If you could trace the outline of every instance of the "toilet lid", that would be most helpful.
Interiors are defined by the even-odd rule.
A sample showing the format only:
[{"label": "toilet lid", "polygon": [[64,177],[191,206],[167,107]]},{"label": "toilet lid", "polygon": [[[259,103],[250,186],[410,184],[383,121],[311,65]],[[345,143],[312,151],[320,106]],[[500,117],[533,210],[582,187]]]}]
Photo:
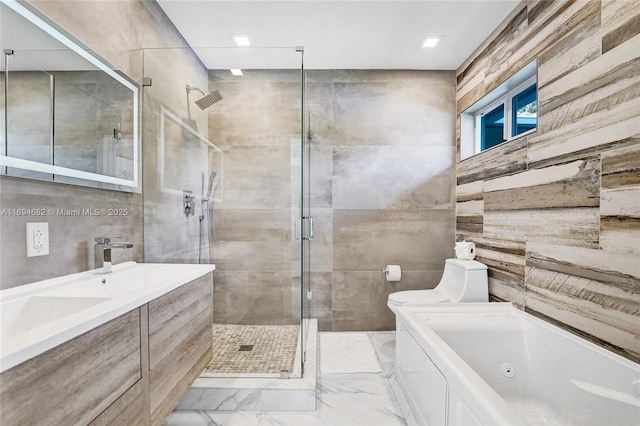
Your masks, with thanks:
[{"label": "toilet lid", "polygon": [[402,291],[393,293],[388,296],[388,302],[397,305],[403,305],[408,303],[429,304],[447,302],[451,299],[444,295],[438,289],[433,289],[431,290],[418,290]]}]

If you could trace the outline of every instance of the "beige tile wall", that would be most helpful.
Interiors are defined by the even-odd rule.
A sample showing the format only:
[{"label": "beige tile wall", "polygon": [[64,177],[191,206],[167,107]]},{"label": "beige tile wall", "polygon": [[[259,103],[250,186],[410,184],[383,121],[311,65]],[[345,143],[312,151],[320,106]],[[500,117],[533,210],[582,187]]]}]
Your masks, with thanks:
[{"label": "beige tile wall", "polygon": [[457,237],[475,241],[479,260],[489,265],[490,291],[495,298],[507,300],[585,335],[589,338],[635,359],[640,356],[640,107],[640,3],[621,0],[543,1],[527,0],[499,34],[487,42],[485,48],[457,71],[457,111],[463,111],[535,57],[538,64],[539,127],[535,133],[504,144],[458,163],[456,229]]},{"label": "beige tile wall", "polygon": [[[454,158],[455,152],[454,73],[425,71],[374,71],[312,70],[307,73],[306,93],[311,126],[311,206],[316,236],[311,245],[311,317],[318,318],[321,330],[393,330],[393,316],[385,304],[389,293],[399,290],[435,287],[440,277],[445,259],[453,255],[454,227]],[[210,72],[210,89],[218,88],[225,98],[218,108],[212,108],[209,117],[209,134],[225,151],[224,202],[214,204],[214,257],[217,263],[215,302],[216,322],[264,323],[295,322],[299,317],[299,242],[292,242],[292,204],[298,203],[290,165],[298,160],[295,145],[299,139],[299,72],[249,70],[242,79],[229,79],[224,72]],[[398,283],[385,283],[381,271],[386,264],[401,264],[404,278]]]},{"label": "beige tile wall", "polygon": [[[202,204],[198,199],[194,201],[195,213],[188,216],[184,214],[182,190],[190,190],[196,197],[203,194],[211,168],[208,162],[208,150],[201,138],[207,138],[207,113],[200,110],[192,101],[187,105],[186,84],[205,88],[207,84],[207,71],[190,48],[143,49],[144,76],[152,79],[152,85],[143,88],[143,173],[145,262],[198,263],[200,238],[200,224],[199,217],[202,213]],[[201,136],[196,136],[188,130],[186,125]],[[163,152],[162,161],[158,155]]]}]

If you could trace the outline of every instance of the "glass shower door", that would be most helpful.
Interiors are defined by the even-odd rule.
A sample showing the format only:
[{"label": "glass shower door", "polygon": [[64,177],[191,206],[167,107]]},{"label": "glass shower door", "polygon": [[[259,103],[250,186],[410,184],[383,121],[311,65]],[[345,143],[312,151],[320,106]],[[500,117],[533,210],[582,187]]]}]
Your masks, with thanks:
[{"label": "glass shower door", "polygon": [[310,122],[308,114],[305,109],[306,103],[305,91],[306,87],[306,75],[304,69],[304,64],[302,64],[301,91],[302,106],[301,111],[302,114],[301,121],[301,216],[304,232],[301,241],[301,308],[302,306],[301,315],[301,335],[303,352],[302,355],[302,369],[304,373],[304,362],[306,358],[306,349],[309,332],[310,322],[311,317],[310,312],[312,296],[311,285],[311,243],[314,237],[314,227],[313,218],[311,210],[311,151],[310,146],[311,142],[310,137]]},{"label": "glass shower door", "polygon": [[[300,377],[302,371],[308,302],[304,288],[309,286],[309,255],[308,182],[307,164],[309,159],[304,137],[304,105],[300,50],[292,48],[204,48],[148,49],[143,52],[144,75],[154,83],[144,88],[144,162],[145,262],[197,263],[200,250],[216,264],[213,309],[214,358],[221,361],[202,374],[262,377]],[[197,101],[216,91],[223,99],[202,109]],[[184,192],[195,197],[195,213],[183,213]],[[214,64],[214,68],[204,69],[201,62]],[[210,194],[209,208],[201,201]],[[210,226],[198,219],[208,215]],[[278,349],[261,350],[274,343]],[[177,64],[168,70],[166,63]]]}]

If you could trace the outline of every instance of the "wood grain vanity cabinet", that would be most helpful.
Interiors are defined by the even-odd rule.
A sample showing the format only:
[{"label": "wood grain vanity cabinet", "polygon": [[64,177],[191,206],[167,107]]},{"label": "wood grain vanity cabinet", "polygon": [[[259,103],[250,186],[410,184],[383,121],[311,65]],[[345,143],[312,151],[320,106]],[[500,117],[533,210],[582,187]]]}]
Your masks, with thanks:
[{"label": "wood grain vanity cabinet", "polygon": [[151,424],[161,424],[181,399],[193,382],[206,366],[212,357],[213,286],[210,274],[182,286],[163,296],[149,303],[149,353],[150,375]]},{"label": "wood grain vanity cabinet", "polygon": [[88,424],[142,378],[140,351],[140,309],[135,309],[44,353],[22,363],[2,373],[0,377],[1,425],[57,425]]},{"label": "wood grain vanity cabinet", "polygon": [[162,423],[212,357],[213,275],[209,273],[154,300],[0,374],[0,425],[158,425]]}]

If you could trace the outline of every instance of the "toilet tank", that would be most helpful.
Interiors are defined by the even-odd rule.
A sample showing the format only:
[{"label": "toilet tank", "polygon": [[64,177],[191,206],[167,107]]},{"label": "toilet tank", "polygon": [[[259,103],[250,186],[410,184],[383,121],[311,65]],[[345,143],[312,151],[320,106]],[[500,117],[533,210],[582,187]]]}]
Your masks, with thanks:
[{"label": "toilet tank", "polygon": [[451,302],[488,302],[488,289],[487,266],[474,260],[447,259],[445,265],[444,273],[440,282],[436,288],[448,297]]}]

